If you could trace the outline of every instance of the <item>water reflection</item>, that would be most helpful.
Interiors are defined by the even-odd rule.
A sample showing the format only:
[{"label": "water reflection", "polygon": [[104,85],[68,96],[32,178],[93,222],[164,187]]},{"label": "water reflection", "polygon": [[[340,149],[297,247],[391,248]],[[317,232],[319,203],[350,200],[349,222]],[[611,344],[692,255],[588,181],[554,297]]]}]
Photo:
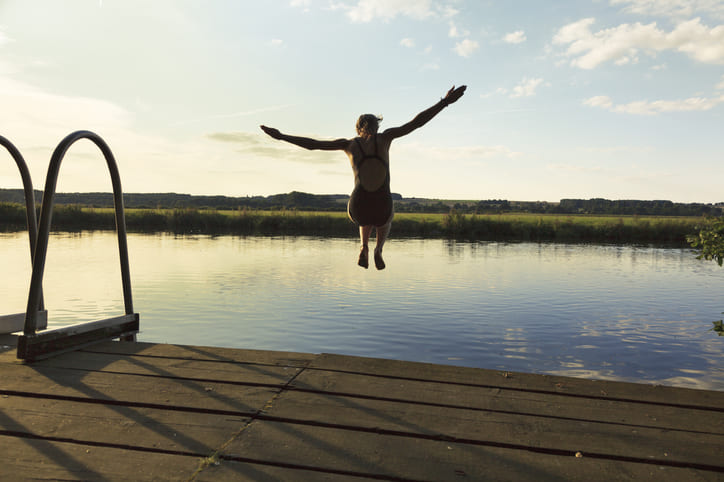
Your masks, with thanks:
[{"label": "water reflection", "polygon": [[[713,263],[698,262],[688,250],[636,247],[539,244],[469,243],[441,240],[391,240],[386,248],[387,271],[362,270],[356,266],[356,241],[303,238],[257,238],[155,235],[130,235],[129,244],[135,310],[140,313],[143,341],[309,352],[330,352],[499,369],[724,389],[724,372],[718,366],[724,352],[724,340],[709,330],[724,308],[718,296],[724,286],[724,271]],[[51,326],[120,314],[123,308],[116,240],[113,233],[85,233],[78,235],[54,235],[50,241],[44,286]],[[30,273],[26,236],[8,234],[0,236],[0,265],[19,282],[0,286],[3,314],[24,310]]]}]

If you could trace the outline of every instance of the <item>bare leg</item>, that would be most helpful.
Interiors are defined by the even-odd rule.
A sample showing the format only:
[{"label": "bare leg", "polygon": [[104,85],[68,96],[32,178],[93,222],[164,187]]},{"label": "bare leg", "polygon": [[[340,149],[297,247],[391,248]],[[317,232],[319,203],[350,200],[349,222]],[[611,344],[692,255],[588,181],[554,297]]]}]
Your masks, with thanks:
[{"label": "bare leg", "polygon": [[367,226],[361,226],[359,227],[361,243],[362,244],[358,261],[358,265],[364,268],[368,268],[368,245],[373,226],[369,225]]},{"label": "bare leg", "polygon": [[372,230],[374,226],[370,225],[366,226],[361,226],[359,227],[361,243],[363,247],[368,245],[369,240]]},{"label": "bare leg", "polygon": [[391,221],[386,224],[376,228],[376,243],[375,252],[381,253],[385,242],[389,234],[391,227]]},{"label": "bare leg", "polygon": [[376,228],[376,246],[374,252],[374,256],[375,264],[378,270],[385,269],[385,264],[382,257],[382,252],[384,244],[389,234],[391,227],[391,219],[386,225],[380,226]]}]

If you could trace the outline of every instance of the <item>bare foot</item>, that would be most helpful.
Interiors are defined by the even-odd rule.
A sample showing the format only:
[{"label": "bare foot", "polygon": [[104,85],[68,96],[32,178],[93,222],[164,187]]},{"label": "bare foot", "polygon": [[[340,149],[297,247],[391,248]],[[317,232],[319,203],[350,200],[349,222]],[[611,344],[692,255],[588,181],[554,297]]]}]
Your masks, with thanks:
[{"label": "bare foot", "polygon": [[385,269],[385,264],[382,257],[381,252],[376,251],[375,249],[374,256],[374,260],[376,268],[379,270]]},{"label": "bare foot", "polygon": [[367,246],[363,246],[360,251],[359,257],[358,260],[358,265],[366,269],[367,269],[369,265],[368,260],[368,248]]}]

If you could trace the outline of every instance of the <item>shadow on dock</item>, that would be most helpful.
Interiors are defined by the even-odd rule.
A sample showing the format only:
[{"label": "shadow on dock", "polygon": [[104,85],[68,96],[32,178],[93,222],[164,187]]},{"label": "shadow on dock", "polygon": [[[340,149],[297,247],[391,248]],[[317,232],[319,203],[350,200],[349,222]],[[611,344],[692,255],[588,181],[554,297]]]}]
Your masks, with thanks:
[{"label": "shadow on dock", "polygon": [[724,392],[698,390],[495,371],[324,354],[308,354],[125,342],[109,342],[30,364],[16,360],[11,337],[0,337],[0,445],[6,456],[0,470],[1,479],[178,480],[577,480],[611,480],[625,478],[640,480],[720,480],[724,475],[721,448],[724,444]]}]

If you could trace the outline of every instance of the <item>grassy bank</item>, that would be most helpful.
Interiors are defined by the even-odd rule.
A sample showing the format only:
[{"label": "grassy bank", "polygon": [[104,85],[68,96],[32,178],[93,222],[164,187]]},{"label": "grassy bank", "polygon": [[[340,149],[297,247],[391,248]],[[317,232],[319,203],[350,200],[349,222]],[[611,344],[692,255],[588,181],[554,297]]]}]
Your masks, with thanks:
[{"label": "grassy bank", "polygon": [[[686,236],[695,233],[703,218],[696,217],[613,216],[577,215],[507,214],[473,215],[452,212],[447,214],[398,213],[393,224],[393,234],[397,237],[441,237],[474,240],[519,241],[544,241],[633,244],[661,244],[687,246]],[[264,211],[250,210],[225,211],[188,209],[130,209],[125,212],[128,231],[217,234],[266,235],[356,236],[358,231],[343,212]],[[58,205],[54,211],[52,224],[53,230],[113,229],[115,225],[113,210]],[[24,206],[6,203],[0,205],[0,226],[6,231],[26,229]]]}]

